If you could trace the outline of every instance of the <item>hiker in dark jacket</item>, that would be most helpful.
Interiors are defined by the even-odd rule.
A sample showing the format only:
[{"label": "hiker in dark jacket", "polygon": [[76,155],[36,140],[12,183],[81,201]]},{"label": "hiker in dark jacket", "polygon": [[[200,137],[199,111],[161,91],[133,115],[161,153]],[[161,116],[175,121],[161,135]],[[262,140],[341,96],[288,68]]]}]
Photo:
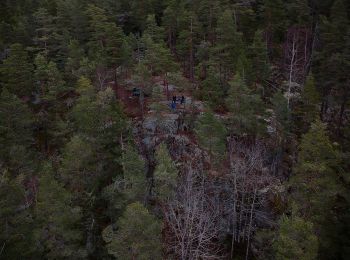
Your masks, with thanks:
[{"label": "hiker in dark jacket", "polygon": [[185,104],[185,97],[182,95],[181,99],[180,104]]},{"label": "hiker in dark jacket", "polygon": [[176,103],[176,96],[173,96],[172,102],[175,103]]}]

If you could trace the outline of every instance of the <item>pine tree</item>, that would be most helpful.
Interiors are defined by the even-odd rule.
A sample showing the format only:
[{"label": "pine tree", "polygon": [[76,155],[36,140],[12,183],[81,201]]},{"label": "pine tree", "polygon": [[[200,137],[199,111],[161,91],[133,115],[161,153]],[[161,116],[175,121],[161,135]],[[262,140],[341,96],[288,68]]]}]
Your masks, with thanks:
[{"label": "pine tree", "polygon": [[144,115],[144,99],[145,95],[151,95],[152,91],[152,76],[150,72],[144,62],[139,62],[135,67],[135,69],[133,77],[134,82],[140,87],[139,102],[141,112],[142,114],[142,118]]},{"label": "pine tree", "polygon": [[0,171],[0,231],[1,257],[5,259],[30,258],[34,255],[34,240],[32,231],[33,229],[31,213],[28,208],[29,205],[26,202],[26,198],[25,189],[22,184],[23,177],[15,178],[1,166]]},{"label": "pine tree", "polygon": [[106,52],[107,66],[111,66],[115,71],[117,67],[121,65],[122,61],[122,46],[124,42],[124,34],[121,28],[117,26],[113,23],[107,23],[104,28],[106,32],[106,37],[107,35],[105,46],[106,44]]},{"label": "pine tree", "polygon": [[117,223],[118,230],[116,232],[113,230],[113,226],[108,226],[102,231],[102,236],[107,245],[108,253],[117,258],[128,259],[162,259],[161,247],[161,225],[157,219],[140,203],[136,202],[127,206],[126,210],[120,218]]},{"label": "pine tree", "polygon": [[145,201],[145,197],[149,191],[148,191],[145,168],[145,163],[143,159],[136,150],[131,144],[127,144],[124,148],[121,158],[119,158],[122,166],[122,174],[118,175],[114,178],[113,183],[103,188],[102,194],[102,198],[108,203],[108,208],[103,212],[112,220],[110,221],[115,221],[118,216],[120,216],[121,212],[126,206],[128,204],[138,201]]},{"label": "pine tree", "polygon": [[154,172],[155,188],[157,194],[160,198],[164,199],[170,196],[176,187],[178,172],[166,146],[163,142],[156,148],[156,156],[155,154],[157,165]]},{"label": "pine tree", "polygon": [[96,101],[96,93],[89,79],[85,78],[86,77],[82,77],[78,80],[77,87],[77,91],[80,95],[72,111],[72,116],[75,122],[75,127],[76,125],[77,130],[88,135],[90,134],[93,135],[97,132],[98,123],[97,121],[99,117],[97,113],[98,113]]},{"label": "pine tree", "polygon": [[101,155],[100,159],[105,163],[105,170],[113,172],[118,167],[118,163],[114,160],[121,155],[120,139],[118,138],[123,134],[128,134],[129,126],[127,122],[121,106],[118,102],[115,97],[115,92],[110,88],[108,88],[103,91],[98,91],[96,100],[97,108],[96,113],[99,115],[97,121],[98,122],[97,129],[97,136],[90,136],[95,139],[98,145],[101,150],[100,155]]},{"label": "pine tree", "polygon": [[220,162],[220,159],[224,159],[225,149],[225,144],[226,130],[224,124],[211,112],[205,112],[198,120],[196,123],[195,130],[196,136],[198,139],[200,145],[204,148],[208,150],[210,155],[213,160],[212,162],[215,164],[215,162]]},{"label": "pine tree", "polygon": [[1,65],[0,69],[1,77],[1,84],[2,88],[5,88],[12,93],[20,97],[29,96],[31,95],[34,89],[32,73],[33,73],[33,67],[29,60],[28,53],[21,44],[13,44],[10,48],[10,55],[5,59]]},{"label": "pine tree", "polygon": [[179,25],[179,30],[180,30],[178,38],[177,47],[176,45],[177,54],[179,54],[183,63],[184,70],[187,76],[193,81],[194,79],[194,73],[196,46],[200,43],[201,37],[201,27],[198,21],[196,14],[192,12],[185,12],[183,16],[183,21],[180,23],[184,25]]},{"label": "pine tree", "polygon": [[178,24],[179,18],[183,12],[183,2],[181,1],[170,0],[169,2],[168,0],[167,6],[164,11],[162,20],[164,28],[167,34],[167,43],[169,47],[172,51],[175,49],[176,41],[176,36],[178,32]]},{"label": "pine tree", "polygon": [[149,15],[147,16],[145,28],[144,33],[145,34],[149,35],[153,41],[157,43],[161,43],[164,38],[165,35],[164,30],[162,27],[157,25],[155,15],[153,14],[154,15]]},{"label": "pine tree", "polygon": [[268,57],[267,46],[266,42],[263,37],[263,33],[260,29],[255,32],[253,43],[251,47],[252,53],[251,51],[252,59],[252,68],[255,78],[255,82],[259,84],[264,84],[269,75],[270,69]]},{"label": "pine tree", "polygon": [[145,60],[145,63],[151,68],[152,72],[155,72],[162,76],[164,83],[164,87],[166,88],[167,98],[169,98],[168,83],[168,73],[175,72],[178,70],[178,65],[174,60],[169,49],[163,44],[159,44],[155,43],[150,39],[149,39],[147,44],[147,48]]},{"label": "pine tree", "polygon": [[286,99],[281,91],[277,91],[274,95],[271,101],[271,102],[273,106],[274,115],[276,120],[276,128],[277,134],[281,135],[281,138],[284,139],[286,138],[289,133],[290,135],[291,127],[291,112],[289,108],[288,109],[288,104],[287,99]]},{"label": "pine tree", "polygon": [[215,55],[215,59],[219,65],[223,67],[220,71],[220,78],[226,80],[232,73],[237,63],[237,59],[244,48],[242,40],[242,35],[238,32],[230,10],[225,10],[222,14],[218,19],[216,31],[217,35],[217,39],[216,44],[214,51]]},{"label": "pine tree", "polygon": [[60,137],[61,131],[59,124],[65,122],[63,117],[69,108],[64,102],[63,96],[64,97],[70,89],[66,86],[58,69],[56,63],[50,61],[49,63],[43,54],[38,54],[35,59],[35,73],[34,73],[38,91],[37,100],[37,104],[38,113],[36,114],[37,122],[37,128],[40,129],[40,134],[42,137],[45,144],[45,151],[49,152],[51,147],[55,145],[59,145],[62,141]]},{"label": "pine tree", "polygon": [[45,56],[51,58],[56,56],[58,48],[57,44],[57,28],[54,23],[54,17],[50,14],[46,8],[39,8],[34,14],[36,25],[35,35],[34,42],[36,46],[37,51],[43,52]]},{"label": "pine tree", "polygon": [[229,83],[230,87],[226,101],[226,105],[230,112],[232,113],[230,117],[230,131],[232,131],[232,134],[245,135],[247,134],[255,136],[264,133],[264,129],[263,116],[265,112],[264,107],[260,98],[257,94],[252,94],[239,74],[237,74],[234,79]]},{"label": "pine tree", "polygon": [[77,40],[71,40],[69,44],[68,45],[68,55],[67,60],[65,66],[65,70],[66,78],[68,78],[70,82],[73,82],[83,75],[79,75],[79,70],[81,67],[81,62],[85,55],[83,48],[82,48]]},{"label": "pine tree", "polygon": [[39,182],[39,189],[35,211],[35,217],[36,227],[35,232],[38,244],[38,250],[42,252],[46,258],[52,259],[63,258],[75,258],[77,259],[86,257],[86,252],[82,245],[82,232],[80,231],[81,213],[79,208],[72,206],[72,196],[54,177],[50,166],[46,165],[43,169],[42,175]]},{"label": "pine tree", "polygon": [[289,260],[296,259],[307,260],[318,259],[318,241],[317,237],[314,232],[314,228],[312,223],[305,220],[297,216],[290,216],[292,217],[282,216],[279,223],[280,225],[278,236],[274,242],[273,246],[275,253],[275,258],[278,260]]},{"label": "pine tree", "polygon": [[331,10],[330,18],[332,25],[332,29],[333,39],[332,39],[335,49],[333,49],[333,51],[342,52],[345,46],[345,37],[347,33],[349,26],[349,21],[347,13],[347,8],[343,0],[336,0],[333,4]]},{"label": "pine tree", "polygon": [[201,82],[201,88],[200,93],[203,100],[207,102],[212,109],[216,109],[223,105],[222,101],[224,97],[224,92],[219,77],[212,68],[209,68],[206,79]]},{"label": "pine tree", "polygon": [[59,170],[61,178],[68,186],[72,192],[75,191],[75,196],[80,197],[84,191],[88,192],[92,191],[97,178],[99,177],[97,172],[95,172],[96,162],[96,156],[94,148],[88,141],[81,136],[75,135],[71,139],[65,146],[62,153],[62,164]]},{"label": "pine tree", "polygon": [[287,24],[286,17],[285,8],[284,4],[282,0],[265,0],[264,3],[264,18],[265,26],[267,30],[270,35],[273,44],[278,44],[282,42],[286,28]]},{"label": "pine tree", "polygon": [[316,88],[314,78],[312,74],[310,74],[307,79],[303,90],[301,96],[302,107],[301,111],[302,115],[302,119],[307,129],[313,121],[314,122],[319,116],[320,112],[319,106],[321,102],[320,97],[320,96],[317,89]]},{"label": "pine tree", "polygon": [[329,208],[334,201],[338,192],[337,188],[339,184],[336,171],[339,160],[339,155],[327,135],[326,126],[318,120],[312,124],[309,130],[302,138],[300,146],[300,151],[298,157],[298,162],[295,168],[295,174],[292,180],[292,184],[297,188],[296,197],[298,202],[306,211],[307,216],[319,223],[323,221],[329,212]]},{"label": "pine tree", "polygon": [[311,18],[310,20],[311,14],[311,9],[308,4],[308,0],[298,0],[287,3],[287,12],[289,20],[293,23],[297,24],[301,26],[310,26]]},{"label": "pine tree", "polygon": [[134,200],[137,198],[141,201],[146,192],[145,188],[146,182],[145,163],[143,159],[131,145],[127,145],[123,152],[121,160],[122,160],[122,164],[125,183],[126,184],[125,188],[125,192],[130,199],[128,200]]},{"label": "pine tree", "polygon": [[3,89],[0,95],[0,144],[1,142],[0,151],[0,164],[8,168],[14,176],[20,173],[29,173],[32,169],[31,165],[32,161],[30,149],[34,142],[32,134],[33,122],[33,117],[28,107],[19,99],[15,95],[8,92],[7,89]]}]

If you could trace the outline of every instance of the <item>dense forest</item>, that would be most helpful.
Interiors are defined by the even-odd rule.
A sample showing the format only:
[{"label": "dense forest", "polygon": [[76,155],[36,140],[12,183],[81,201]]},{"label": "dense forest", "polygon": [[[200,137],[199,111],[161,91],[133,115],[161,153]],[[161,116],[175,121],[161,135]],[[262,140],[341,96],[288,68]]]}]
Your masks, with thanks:
[{"label": "dense forest", "polygon": [[0,0],[0,259],[233,259],[279,259],[283,260],[350,259],[350,1],[344,0],[12,0]]}]

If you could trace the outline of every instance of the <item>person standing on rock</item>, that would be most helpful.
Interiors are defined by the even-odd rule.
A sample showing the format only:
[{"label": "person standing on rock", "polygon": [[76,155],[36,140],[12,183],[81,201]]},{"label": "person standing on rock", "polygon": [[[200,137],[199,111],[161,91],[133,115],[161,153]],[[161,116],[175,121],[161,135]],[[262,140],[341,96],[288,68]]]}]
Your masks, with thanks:
[{"label": "person standing on rock", "polygon": [[176,100],[174,103],[174,100],[171,104],[171,108],[174,113],[176,109]]}]

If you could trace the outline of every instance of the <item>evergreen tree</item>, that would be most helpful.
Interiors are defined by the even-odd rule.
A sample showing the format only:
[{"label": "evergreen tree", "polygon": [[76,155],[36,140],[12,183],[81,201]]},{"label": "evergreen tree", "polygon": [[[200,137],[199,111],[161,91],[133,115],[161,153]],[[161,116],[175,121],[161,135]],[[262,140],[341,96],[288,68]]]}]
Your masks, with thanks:
[{"label": "evergreen tree", "polygon": [[126,206],[127,204],[132,203],[136,201],[144,201],[145,199],[146,192],[148,192],[146,184],[147,184],[145,168],[145,163],[143,159],[137,152],[135,148],[131,144],[127,144],[124,148],[122,155],[120,159],[122,167],[122,175],[115,176],[113,183],[103,188],[102,198],[108,202],[108,207],[105,211],[106,215],[108,215],[112,221],[115,221],[117,216],[119,216],[121,212]]},{"label": "evergreen tree", "polygon": [[296,195],[300,205],[306,210],[306,214],[312,219],[317,220],[317,223],[323,221],[329,211],[329,208],[336,197],[338,190],[337,191],[338,182],[336,170],[339,160],[339,155],[330,141],[324,124],[318,120],[312,124],[309,130],[302,138],[300,146],[300,151],[298,157],[298,162],[295,168],[295,175],[293,179],[294,184],[297,189]]},{"label": "evergreen tree", "polygon": [[129,259],[162,259],[161,246],[161,226],[158,220],[143,206],[137,202],[127,206],[126,210],[117,222],[117,231],[115,232],[112,226],[108,226],[102,231],[102,236],[107,245],[108,253],[112,255],[116,258]]},{"label": "evergreen tree", "polygon": [[81,216],[80,209],[72,206],[72,196],[62,185],[56,181],[49,165],[44,166],[42,175],[39,182],[40,187],[37,199],[37,204],[35,210],[35,215],[36,227],[35,232],[38,244],[38,248],[46,258],[52,259],[63,258],[70,258],[81,259],[87,256],[82,244],[82,233],[80,230]]},{"label": "evergreen tree", "polygon": [[[81,76],[82,76],[84,75],[79,75],[79,71],[81,67],[81,62],[82,60],[85,56],[84,49],[82,48],[77,40],[71,40],[68,46],[68,55],[67,60],[65,66],[65,72],[66,76],[69,80],[69,81],[73,83],[76,80]],[[88,76],[89,75],[85,75],[83,76]]]},{"label": "evergreen tree", "polygon": [[321,102],[320,97],[320,96],[317,89],[316,88],[314,78],[312,74],[310,74],[307,79],[302,92],[301,95],[301,120],[304,124],[304,127],[302,129],[308,128],[312,122],[313,122],[319,117],[320,111],[319,106]]},{"label": "evergreen tree", "polygon": [[287,12],[289,20],[293,23],[303,26],[310,26],[311,18],[310,20],[311,13],[311,9],[308,4],[308,0],[297,0],[289,3],[287,3]]},{"label": "evergreen tree", "polygon": [[230,112],[232,113],[230,117],[230,129],[233,134],[244,135],[246,134],[251,135],[255,135],[264,133],[264,126],[262,117],[265,112],[263,108],[264,107],[260,98],[257,94],[252,94],[239,74],[237,74],[234,79],[234,80],[230,82],[230,87],[226,101],[226,105]]},{"label": "evergreen tree", "polygon": [[314,232],[313,223],[306,221],[299,217],[294,215],[290,217],[282,216],[279,223],[280,225],[279,229],[278,236],[274,242],[273,246],[275,251],[275,258],[279,260],[297,259],[306,260],[318,259],[317,255],[318,251],[318,240]]},{"label": "evergreen tree", "polygon": [[72,116],[75,122],[75,125],[78,131],[88,135],[93,135],[97,132],[98,123],[97,121],[99,117],[98,112],[96,101],[96,93],[89,79],[85,78],[86,77],[81,77],[77,83],[77,91],[80,95],[72,111]]},{"label": "evergreen tree", "polygon": [[221,120],[216,117],[212,112],[206,112],[197,120],[195,128],[196,137],[198,138],[199,144],[209,151],[210,156],[213,160],[213,163],[218,162],[224,157],[225,145],[226,129]]},{"label": "evergreen tree", "polygon": [[[315,228],[318,230],[319,244],[319,251],[321,256],[325,256],[337,259],[344,249],[344,247],[337,247],[337,240],[334,236],[334,231],[341,227],[345,227],[338,217],[339,215],[346,217],[347,212],[340,210],[339,212],[333,207],[338,203],[339,209],[342,207],[344,200],[339,198],[343,197],[343,187],[338,176],[341,172],[339,162],[339,153],[329,139],[326,130],[325,125],[319,121],[316,121],[302,138],[300,146],[300,150],[294,175],[291,180],[291,184],[294,189],[293,196],[294,200],[300,208],[301,213],[315,224]],[[348,240],[343,242],[348,245]],[[332,228],[327,227],[332,226]]]},{"label": "evergreen tree", "polygon": [[12,174],[14,175],[30,173],[32,170],[32,153],[31,148],[34,142],[32,134],[33,121],[33,117],[28,107],[19,99],[15,95],[8,92],[7,89],[3,89],[0,95],[0,141],[1,145],[0,148],[0,164],[9,169]]},{"label": "evergreen tree", "polygon": [[217,24],[216,32],[217,34],[217,40],[216,45],[214,50],[215,54],[215,60],[222,68],[222,70],[220,66],[220,79],[227,79],[231,75],[233,70],[234,70],[239,56],[244,47],[243,45],[241,33],[237,32],[237,29],[230,10],[225,10],[219,18]]},{"label": "evergreen tree", "polygon": [[174,60],[169,49],[162,44],[160,44],[154,43],[150,38],[148,41],[146,55],[145,60],[146,64],[150,67],[152,72],[155,72],[162,76],[164,83],[164,87],[166,88],[167,98],[169,98],[168,83],[168,73],[175,72],[178,70],[178,66],[176,62]]},{"label": "evergreen tree", "polygon": [[54,20],[55,18],[49,13],[47,9],[42,7],[37,10],[34,14],[36,28],[34,42],[36,46],[36,51],[43,52],[45,56],[51,58],[56,56],[57,51],[60,46],[57,46],[57,40],[58,36],[57,32],[57,28],[55,25]]},{"label": "evergreen tree", "polygon": [[285,6],[282,0],[265,0],[264,3],[264,18],[265,26],[268,32],[269,33],[273,44],[278,44],[282,42],[286,28],[287,24],[286,17]]},{"label": "evergreen tree", "polygon": [[285,139],[290,132],[291,130],[291,112],[289,108],[288,107],[288,102],[281,91],[277,91],[274,95],[271,101],[273,106],[274,115],[276,120],[276,130],[282,139]]},{"label": "evergreen tree", "polygon": [[140,62],[135,66],[135,70],[134,74],[133,79],[137,85],[141,87],[140,89],[139,100],[140,109],[142,114],[142,118],[144,115],[144,101],[145,95],[151,95],[152,89],[152,76],[150,72],[144,62]]},{"label": "evergreen tree", "polygon": [[164,199],[171,195],[175,188],[176,187],[178,172],[166,146],[163,142],[157,148],[155,158],[156,156],[157,165],[154,172],[154,176],[156,193],[160,196],[160,198]]},{"label": "evergreen tree", "polygon": [[0,171],[0,231],[1,257],[5,259],[28,258],[32,257],[34,254],[34,240],[32,232],[32,217],[30,212],[28,209],[28,201],[26,204],[26,197],[25,190],[21,182],[24,178],[15,178],[1,166]]},{"label": "evergreen tree", "polygon": [[55,62],[50,61],[49,63],[43,54],[38,54],[35,59],[35,72],[34,74],[37,85],[38,92],[36,104],[38,112],[36,115],[37,128],[40,129],[39,133],[42,138],[45,145],[45,151],[49,152],[51,147],[61,144],[61,137],[63,137],[64,133],[60,124],[64,125],[65,120],[64,115],[68,110],[68,106],[66,105],[64,96],[68,93],[69,89],[65,84]]},{"label": "evergreen tree", "polygon": [[33,67],[29,60],[28,53],[21,44],[13,44],[10,48],[10,52],[9,56],[5,59],[1,65],[0,69],[1,77],[1,84],[2,88],[5,88],[12,93],[20,97],[29,96],[31,95],[34,89],[32,73],[33,73]]},{"label": "evergreen tree", "polygon": [[251,47],[252,63],[252,69],[254,74],[255,80],[256,83],[265,85],[264,84],[266,79],[268,78],[270,69],[268,57],[267,46],[266,42],[263,37],[263,33],[260,29],[255,32],[253,43]]},{"label": "evergreen tree", "polygon": [[212,109],[216,109],[223,105],[222,101],[224,97],[224,93],[223,89],[221,85],[220,78],[215,73],[212,68],[209,68],[206,79],[201,82],[201,88],[200,93],[203,100],[207,102]]},{"label": "evergreen tree", "polygon": [[192,12],[185,12],[183,16],[183,21],[180,23],[184,25],[179,28],[180,32],[178,38],[178,42],[176,48],[177,52],[181,57],[183,64],[184,70],[187,76],[193,81],[194,79],[194,73],[196,46],[200,43],[201,37],[201,27],[198,21],[196,14]]},{"label": "evergreen tree", "polygon": [[121,28],[117,26],[113,23],[108,23],[104,26],[104,30],[106,31],[106,37],[107,35],[105,46],[106,44],[106,52],[107,66],[109,66],[115,69],[122,64],[122,46],[124,42],[124,34]]},{"label": "evergreen tree", "polygon": [[65,146],[62,153],[62,164],[60,170],[60,174],[63,181],[67,184],[71,191],[74,191],[77,197],[82,196],[82,195],[77,193],[90,192],[93,190],[95,184],[98,177],[98,173],[94,171],[96,166],[95,151],[90,143],[81,136],[75,135],[71,139]]},{"label": "evergreen tree", "polygon": [[133,198],[141,200],[145,194],[146,175],[145,170],[145,163],[143,159],[131,145],[127,145],[122,155],[122,163],[124,178],[126,186],[126,190],[125,191],[128,195],[128,197]]},{"label": "evergreen tree", "polygon": [[148,15],[146,20],[146,24],[145,28],[144,33],[145,34],[149,35],[153,41],[157,43],[161,43],[164,38],[165,35],[164,30],[165,29],[160,26],[158,26],[156,22],[156,18],[154,14],[152,15]]}]

